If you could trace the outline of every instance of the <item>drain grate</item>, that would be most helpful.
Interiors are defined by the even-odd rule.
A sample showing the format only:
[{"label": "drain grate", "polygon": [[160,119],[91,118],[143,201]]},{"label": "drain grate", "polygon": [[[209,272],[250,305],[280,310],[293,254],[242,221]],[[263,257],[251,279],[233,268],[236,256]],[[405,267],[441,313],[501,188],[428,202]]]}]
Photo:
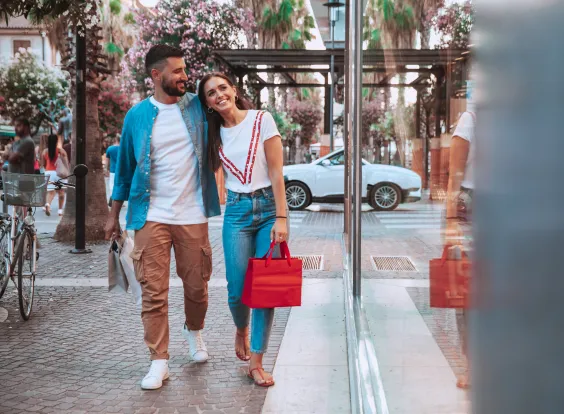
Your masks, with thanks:
[{"label": "drain grate", "polygon": [[323,255],[298,255],[292,257],[302,259],[302,270],[323,270]]},{"label": "drain grate", "polygon": [[374,266],[375,270],[382,271],[380,270],[395,271],[417,271],[414,265],[408,257],[398,256],[371,256],[372,262]]}]

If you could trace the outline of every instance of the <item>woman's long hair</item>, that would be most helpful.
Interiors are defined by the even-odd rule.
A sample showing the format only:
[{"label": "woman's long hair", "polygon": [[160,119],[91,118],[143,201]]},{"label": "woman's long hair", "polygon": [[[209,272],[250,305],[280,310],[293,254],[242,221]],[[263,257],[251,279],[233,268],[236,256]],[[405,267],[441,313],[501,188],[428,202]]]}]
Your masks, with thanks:
[{"label": "woman's long hair", "polygon": [[[220,114],[215,111],[209,113],[206,101],[206,96],[204,90],[204,86],[211,78],[216,77],[223,79],[231,86],[235,88],[234,84],[227,75],[219,72],[212,72],[203,77],[199,84],[198,91],[198,96],[204,108],[208,123],[208,161],[213,171],[217,171],[221,166],[221,161],[219,156],[219,152],[221,147],[221,140],[220,129],[224,121]],[[237,88],[236,87],[238,99],[236,101],[237,108],[244,110],[253,109],[254,107],[252,103],[243,95],[243,91]]]},{"label": "woman's long hair", "polygon": [[58,139],[58,135],[52,134],[48,136],[47,144],[48,152],[49,159],[52,161],[54,160],[57,154]]}]

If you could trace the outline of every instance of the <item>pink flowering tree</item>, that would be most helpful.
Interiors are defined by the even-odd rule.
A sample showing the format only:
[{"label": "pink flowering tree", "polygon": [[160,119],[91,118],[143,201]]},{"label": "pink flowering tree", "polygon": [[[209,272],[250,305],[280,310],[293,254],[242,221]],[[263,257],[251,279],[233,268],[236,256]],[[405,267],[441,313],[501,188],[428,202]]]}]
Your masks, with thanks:
[{"label": "pink flowering tree", "polygon": [[122,62],[122,74],[125,80],[124,89],[129,93],[137,91],[143,93],[152,90],[152,83],[145,73],[144,64],[144,58],[150,47],[156,44],[167,44],[180,48],[185,54],[189,87],[195,89],[196,83],[204,74],[212,69],[213,65],[211,55],[214,49],[237,48],[242,47],[248,35],[252,36],[256,27],[253,16],[252,11],[248,9],[238,9],[229,4],[221,4],[211,0],[198,0],[194,1],[180,0],[161,0],[153,12],[144,11],[135,17],[140,27],[138,40],[125,56]]},{"label": "pink flowering tree", "polygon": [[300,129],[295,129],[295,134],[299,134],[301,138],[301,144],[307,146],[311,143],[320,125],[323,118],[323,113],[320,105],[319,105],[313,100],[299,100],[292,97],[288,99],[288,115],[292,123],[299,125]]},{"label": "pink flowering tree", "polygon": [[431,22],[432,27],[440,34],[440,48],[446,48],[465,49],[468,47],[470,36],[474,21],[474,9],[470,0],[467,0],[463,3],[454,3],[429,14],[428,18]]},{"label": "pink flowering tree", "polygon": [[102,140],[111,140],[120,134],[122,129],[125,116],[127,112],[131,107],[131,101],[129,97],[121,88],[121,79],[109,78],[101,82],[100,87],[100,91],[98,109],[101,136]]}]

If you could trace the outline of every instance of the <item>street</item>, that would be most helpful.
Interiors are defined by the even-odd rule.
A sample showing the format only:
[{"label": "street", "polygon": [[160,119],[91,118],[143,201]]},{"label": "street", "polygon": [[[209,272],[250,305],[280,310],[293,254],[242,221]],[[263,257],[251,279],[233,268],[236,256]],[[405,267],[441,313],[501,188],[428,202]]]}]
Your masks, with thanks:
[{"label": "street", "polygon": [[[348,412],[346,371],[332,402],[327,407],[318,399],[298,403],[290,398],[292,387],[301,387],[317,378],[321,395],[328,390],[314,372],[302,375],[302,380],[283,374],[292,366],[309,365],[321,369],[331,363],[338,372],[346,363],[341,294],[333,289],[339,285],[343,270],[341,247],[343,205],[312,205],[309,210],[291,212],[291,251],[294,256],[322,255],[322,270],[304,269],[304,290],[315,287],[314,299],[318,301],[325,287],[334,292],[337,302],[332,306],[325,300],[308,308],[309,298],[305,298],[303,308],[278,309],[270,345],[265,361],[267,370],[275,367],[276,386],[268,391],[252,385],[245,375],[244,365],[234,357],[232,346],[234,332],[227,304],[224,261],[221,243],[222,217],[210,219],[210,241],[212,245],[214,270],[210,284],[210,302],[204,334],[212,359],[205,365],[190,363],[186,344],[180,333],[182,322],[182,294],[178,277],[172,273],[170,301],[171,351],[171,378],[160,390],[148,392],[140,390],[139,383],[149,365],[139,315],[130,295],[107,293],[107,243],[89,245],[93,254],[75,256],[67,253],[71,245],[54,242],[51,237],[58,221],[58,216],[46,217],[39,208],[36,214],[42,246],[40,256],[34,309],[30,320],[24,323],[19,316],[14,286],[10,284],[0,306],[8,311],[0,326],[0,381],[3,385],[0,412],[6,414],[29,412],[50,413],[173,413],[295,412]],[[454,373],[460,369],[459,340],[451,310],[430,309],[428,305],[428,261],[441,252],[441,210],[438,205],[424,202],[405,205],[390,213],[374,212],[367,205],[363,214],[363,275],[368,283],[364,293],[369,320],[382,370],[383,384],[391,413],[463,413],[467,406],[467,395],[455,387]],[[375,265],[374,256],[406,256],[415,268],[410,271],[381,270]],[[394,320],[386,321],[388,311],[399,303],[411,320],[401,318],[401,329],[394,328]],[[302,329],[318,332],[308,345],[300,344]],[[406,343],[407,337],[420,348],[416,350],[396,344]],[[427,396],[443,387],[444,399]],[[433,381],[413,382],[422,375],[431,376]],[[319,407],[312,411],[302,405],[315,403]],[[403,399],[405,392],[414,392],[415,398]],[[451,411],[432,411],[439,405]],[[301,360],[295,353],[305,352]],[[281,404],[286,408],[275,411]],[[324,312],[317,317],[311,313]]]}]

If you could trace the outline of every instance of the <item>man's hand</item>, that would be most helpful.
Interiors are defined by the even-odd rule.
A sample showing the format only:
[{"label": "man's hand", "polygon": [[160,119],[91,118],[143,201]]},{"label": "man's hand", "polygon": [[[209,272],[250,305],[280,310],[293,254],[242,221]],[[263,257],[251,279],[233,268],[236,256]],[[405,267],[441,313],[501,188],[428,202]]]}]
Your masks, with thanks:
[{"label": "man's hand", "polygon": [[121,232],[119,221],[119,220],[112,216],[110,216],[106,224],[105,229],[105,236],[106,240],[110,240],[119,236]]}]

